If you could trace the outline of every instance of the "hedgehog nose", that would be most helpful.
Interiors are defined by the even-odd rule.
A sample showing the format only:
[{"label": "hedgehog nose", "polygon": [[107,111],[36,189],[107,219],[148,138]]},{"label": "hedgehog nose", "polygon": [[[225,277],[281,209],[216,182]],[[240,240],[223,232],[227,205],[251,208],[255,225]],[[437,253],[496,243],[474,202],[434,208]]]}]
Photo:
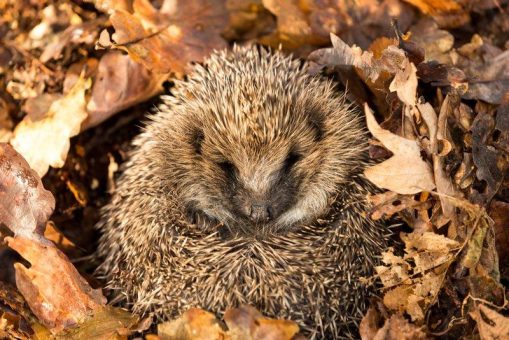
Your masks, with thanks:
[{"label": "hedgehog nose", "polygon": [[251,211],[249,217],[253,222],[265,222],[270,220],[271,219],[270,208],[268,205],[264,204],[252,204],[251,207]]}]

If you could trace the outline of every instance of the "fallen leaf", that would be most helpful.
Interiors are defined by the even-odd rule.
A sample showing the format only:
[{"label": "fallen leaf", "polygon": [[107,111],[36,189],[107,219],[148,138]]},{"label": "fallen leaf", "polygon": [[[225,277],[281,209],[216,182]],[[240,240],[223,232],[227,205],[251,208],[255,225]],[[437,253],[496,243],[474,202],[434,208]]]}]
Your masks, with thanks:
[{"label": "fallen leaf", "polygon": [[416,74],[417,70],[414,64],[409,61],[408,59],[404,59],[403,65],[401,66],[401,70],[397,72],[393,80],[390,84],[389,89],[392,92],[397,92],[398,97],[404,104],[412,106],[416,104],[417,84],[417,76]]},{"label": "fallen leaf", "polygon": [[459,59],[456,66],[461,68],[465,73],[468,79],[468,91],[461,96],[466,99],[476,99],[495,104],[500,104],[506,94],[509,90],[509,51],[504,51],[486,42],[480,36],[474,35],[471,43],[466,44],[467,48],[459,48]]},{"label": "fallen leaf", "polygon": [[158,325],[158,334],[161,340],[184,340],[188,339],[221,340],[225,338],[225,332],[214,315],[201,309],[193,308],[186,312],[177,319],[167,322]]},{"label": "fallen leaf", "polygon": [[77,254],[78,253],[75,244],[67,238],[65,236],[55,225],[52,221],[48,221],[46,225],[44,232],[44,237],[49,240],[53,242],[57,247],[68,255],[72,253]]},{"label": "fallen leaf", "polygon": [[7,339],[28,339],[33,335],[33,331],[29,325],[32,320],[35,319],[25,302],[23,298],[16,289],[15,287],[5,283],[0,280],[0,337],[4,337]]},{"label": "fallen leaf", "polygon": [[462,9],[460,5],[454,0],[404,0],[407,2],[415,6],[425,14],[438,14],[446,12],[453,12],[458,11]]},{"label": "fallen leaf", "polygon": [[228,334],[232,339],[245,339],[260,340],[264,339],[271,340],[291,340],[299,333],[299,327],[295,322],[284,320],[277,320],[265,318],[261,313],[251,306],[244,305],[239,308],[232,309],[225,311],[224,320],[228,328]]},{"label": "fallen leaf", "polygon": [[[85,108],[85,91],[90,87],[91,81],[81,78],[66,96],[59,100],[54,101],[44,117],[35,121],[27,117],[20,123],[16,127],[10,143],[27,161],[34,170],[42,177],[48,170],[49,166],[56,167],[63,167],[70,145],[69,138],[79,133],[81,124],[86,119],[87,115]],[[34,149],[34,145],[39,146]]]},{"label": "fallen leaf", "polygon": [[422,19],[415,25],[410,28],[411,34],[410,39],[425,49],[425,61],[436,61],[442,64],[448,64],[452,63],[451,57],[449,53],[454,45],[454,37],[450,32],[438,28],[438,24],[430,17],[426,17]]},{"label": "fallen leaf", "polygon": [[392,157],[381,163],[366,169],[364,173],[369,180],[379,187],[393,191],[402,194],[414,194],[423,191],[430,191],[434,189],[435,185],[432,171],[430,165],[421,158],[420,148],[417,142],[396,135],[380,127],[376,121],[371,110],[366,104],[364,108],[365,110],[368,129],[372,133],[374,137],[381,141],[385,147],[393,153]]},{"label": "fallen leaf", "polygon": [[364,51],[357,46],[350,46],[334,34],[331,34],[330,38],[333,46],[332,48],[326,48],[315,51],[310,54],[308,58],[311,64],[311,73],[318,73],[318,69],[327,66],[352,66],[362,71],[366,79],[370,79],[372,81],[376,81],[382,70],[378,62],[375,60],[372,52]]},{"label": "fallen leaf", "polygon": [[469,313],[472,317],[477,323],[479,334],[482,340],[495,339],[505,339],[509,338],[509,318],[504,316],[484,305],[479,304],[475,310],[476,311]]},{"label": "fallen leaf", "polygon": [[509,279],[509,261],[505,260],[509,258],[509,203],[493,200],[490,205],[489,216],[493,219],[494,223],[494,230],[496,241],[496,248],[498,252],[498,255],[501,260],[500,267],[501,276],[505,279]]},{"label": "fallen leaf", "polygon": [[120,9],[116,9],[109,19],[116,31],[113,35],[114,47],[126,50],[134,60],[140,62],[148,69],[157,73],[165,73],[174,72],[180,74],[190,70],[190,62],[200,62],[215,49],[219,50],[227,46],[219,34],[225,28],[228,18],[223,1],[182,1],[164,0],[159,10],[155,9],[148,0],[133,0],[133,13]]},{"label": "fallen leaf", "polygon": [[52,194],[44,188],[38,175],[31,169],[26,161],[9,145],[4,143],[0,143],[0,223],[5,225],[17,236],[34,239],[47,244],[50,243],[41,236],[46,222],[55,207],[55,201]]},{"label": "fallen leaf", "polygon": [[117,51],[113,51],[106,54],[100,59],[97,72],[92,90],[91,97],[87,105],[88,116],[84,122],[81,129],[83,130],[97,125],[118,112],[132,106],[149,98],[162,91],[162,83],[166,80],[166,76],[159,74],[154,74],[141,64],[134,62],[128,55],[124,55]]},{"label": "fallen leaf", "polygon": [[429,339],[429,337],[417,326],[408,322],[402,315],[396,314],[385,320],[381,327],[380,324],[380,316],[375,314],[374,310],[370,309],[361,321],[360,330],[361,339],[384,340],[420,340]]},{"label": "fallen leaf", "polygon": [[90,45],[94,43],[97,37],[99,27],[104,24],[105,20],[101,16],[101,18],[78,24],[69,26],[62,32],[56,35],[52,42],[47,45],[39,58],[44,64],[51,59],[59,59],[64,49],[80,44],[88,44]]},{"label": "fallen leaf", "polygon": [[446,218],[450,219],[454,217],[455,208],[453,204],[449,202],[448,196],[459,198],[463,197],[462,193],[455,187],[453,182],[450,177],[446,175],[444,168],[444,158],[446,155],[439,153],[438,144],[441,141],[447,141],[448,135],[447,117],[451,114],[454,109],[454,102],[459,105],[459,101],[455,101],[448,95],[442,104],[442,107],[438,118],[433,108],[429,103],[417,104],[418,109],[425,122],[428,127],[432,154],[434,179],[436,184],[436,191],[440,194],[439,198],[441,203],[442,212]]},{"label": "fallen leaf", "polygon": [[15,264],[16,274],[16,284],[33,312],[41,323],[53,331],[57,332],[67,327],[79,324],[91,315],[93,311],[99,310],[106,301],[99,290],[93,290],[77,271],[65,255],[52,244],[44,244],[21,237],[7,237],[6,240],[9,246],[16,251],[31,264],[30,269],[19,263]]},{"label": "fallen leaf", "polygon": [[278,44],[282,44],[284,48],[291,49],[304,48],[308,45],[322,46],[326,44],[330,34],[336,35],[351,44],[356,43],[364,48],[368,47],[372,40],[381,36],[389,36],[393,30],[390,24],[393,17],[397,15],[400,27],[407,29],[412,20],[414,14],[410,7],[400,1],[389,0],[379,1],[367,0],[359,2],[340,0],[335,1],[323,0],[300,1],[296,0],[285,1],[263,0],[264,6],[277,17],[277,30],[260,39],[261,43],[277,48]]},{"label": "fallen leaf", "polygon": [[288,340],[296,339],[299,330],[297,324],[291,321],[283,320],[276,320],[263,317],[263,315],[251,306],[244,305],[239,308],[225,310],[224,318],[227,328],[222,327],[222,324],[213,314],[198,308],[193,308],[188,310],[177,319],[167,322],[158,325],[158,336],[163,340],[190,340],[194,339],[215,340]]},{"label": "fallen leaf", "polygon": [[395,214],[404,210],[414,209],[417,210],[426,210],[431,208],[431,202],[427,201],[423,202],[414,199],[413,195],[400,195],[390,191],[375,195],[368,196],[368,200],[374,205],[371,211],[371,218],[375,220],[383,218],[390,218]]},{"label": "fallen leaf", "polygon": [[99,309],[91,316],[77,327],[70,328],[58,334],[59,338],[70,339],[95,339],[99,340],[120,339],[127,338],[127,336],[135,331],[145,331],[147,325],[139,329],[139,318],[135,316],[126,310],[109,306],[104,307]]},{"label": "fallen leaf", "polygon": [[460,247],[458,242],[432,232],[419,233],[415,232],[408,234],[403,234],[402,239],[405,244],[405,253],[403,257],[397,256],[390,250],[382,254],[383,265],[374,267],[387,290],[383,297],[384,305],[396,312],[407,312],[415,322],[422,322],[429,307],[434,304],[443,284],[445,276]]},{"label": "fallen leaf", "polygon": [[472,125],[472,151],[473,161],[476,167],[476,177],[485,183],[485,187],[483,192],[478,192],[472,199],[477,203],[484,204],[490,201],[499,189],[507,174],[509,167],[509,157],[501,150],[499,150],[490,144],[491,137],[495,129],[495,119],[489,114],[481,112],[476,116]]}]

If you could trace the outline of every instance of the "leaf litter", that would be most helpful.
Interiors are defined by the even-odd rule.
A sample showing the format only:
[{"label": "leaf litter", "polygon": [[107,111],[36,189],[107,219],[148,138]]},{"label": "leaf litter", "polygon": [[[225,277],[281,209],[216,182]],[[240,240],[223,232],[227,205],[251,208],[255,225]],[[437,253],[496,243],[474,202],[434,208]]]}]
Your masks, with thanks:
[{"label": "leaf litter", "polygon": [[0,337],[123,338],[140,331],[148,339],[191,339],[195,333],[211,339],[297,339],[299,328],[290,320],[269,320],[249,305],[228,310],[221,321],[213,312],[193,308],[176,319],[149,329],[151,318],[143,320],[119,308],[106,306],[101,283],[91,275],[96,265],[91,256],[97,236],[93,226],[114,182],[115,170],[126,158],[143,114],[157,102],[154,96],[171,87],[172,80],[183,77],[213,50],[231,45],[257,43],[283,49],[309,61],[309,72],[337,79],[338,87],[348,89],[348,99],[361,106],[371,136],[369,152],[375,164],[366,170],[366,177],[382,190],[370,197],[372,218],[394,218],[404,224],[394,246],[381,255],[383,263],[376,270],[382,288],[361,323],[359,334],[365,339],[397,338],[422,339],[434,336],[494,338],[508,338],[507,284],[509,280],[508,246],[509,232],[509,25],[507,1],[368,0],[359,2],[315,0],[278,2],[269,0],[161,1],[90,0],[86,2],[0,1],[0,143],[0,165],[0,260],[7,265],[0,269]]}]

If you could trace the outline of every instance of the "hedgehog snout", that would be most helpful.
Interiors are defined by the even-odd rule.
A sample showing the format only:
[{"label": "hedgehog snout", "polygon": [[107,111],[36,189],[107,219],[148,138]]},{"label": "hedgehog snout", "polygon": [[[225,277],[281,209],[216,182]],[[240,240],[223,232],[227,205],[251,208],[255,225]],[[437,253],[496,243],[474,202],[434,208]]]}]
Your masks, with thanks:
[{"label": "hedgehog snout", "polygon": [[273,212],[272,208],[269,203],[263,202],[255,202],[251,203],[244,204],[243,210],[244,214],[253,222],[257,223],[262,222],[266,222],[270,221],[273,217]]}]

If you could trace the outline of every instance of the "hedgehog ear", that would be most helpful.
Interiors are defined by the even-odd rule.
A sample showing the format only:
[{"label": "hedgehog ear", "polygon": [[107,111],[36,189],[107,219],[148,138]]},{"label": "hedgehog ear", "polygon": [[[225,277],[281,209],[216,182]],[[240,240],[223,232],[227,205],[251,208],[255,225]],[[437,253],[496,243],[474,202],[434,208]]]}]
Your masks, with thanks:
[{"label": "hedgehog ear", "polygon": [[204,134],[203,130],[200,128],[195,128],[191,136],[191,144],[194,148],[196,153],[201,155],[202,149],[202,144],[205,137]]},{"label": "hedgehog ear", "polygon": [[308,113],[309,120],[309,124],[312,126],[315,131],[315,142],[319,141],[323,138],[325,131],[324,125],[325,127],[324,118],[325,120],[323,113],[319,112],[320,111],[313,110]]}]

